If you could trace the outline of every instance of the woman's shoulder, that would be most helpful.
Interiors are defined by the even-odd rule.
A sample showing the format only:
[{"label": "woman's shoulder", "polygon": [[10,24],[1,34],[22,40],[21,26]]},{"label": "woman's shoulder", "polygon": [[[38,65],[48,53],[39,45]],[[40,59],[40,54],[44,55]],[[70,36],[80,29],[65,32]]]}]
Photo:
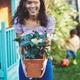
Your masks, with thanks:
[{"label": "woman's shoulder", "polygon": [[18,17],[15,17],[14,20],[13,24],[14,23],[15,24],[19,24],[18,21]]},{"label": "woman's shoulder", "polygon": [[55,22],[55,17],[50,15],[49,17],[48,15],[48,22]]},{"label": "woman's shoulder", "polygon": [[18,33],[22,33],[22,25],[18,22],[18,18],[17,16],[14,20],[14,25],[13,26],[17,34]]},{"label": "woman's shoulder", "polygon": [[48,16],[48,27],[54,26],[55,24],[55,20],[54,16]]},{"label": "woman's shoulder", "polygon": [[54,16],[48,16],[48,19],[47,30],[52,33],[53,32],[54,32],[55,23],[55,19]]}]

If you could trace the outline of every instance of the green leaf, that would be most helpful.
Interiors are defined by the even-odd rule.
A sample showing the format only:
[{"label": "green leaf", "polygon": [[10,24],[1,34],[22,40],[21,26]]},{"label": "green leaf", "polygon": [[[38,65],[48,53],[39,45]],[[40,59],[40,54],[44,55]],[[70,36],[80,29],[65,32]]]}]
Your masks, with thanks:
[{"label": "green leaf", "polygon": [[33,36],[34,35],[28,34],[24,37],[26,37],[26,40],[30,40]]},{"label": "green leaf", "polygon": [[39,34],[36,30],[32,38],[39,38]]},{"label": "green leaf", "polygon": [[45,33],[44,35],[40,35],[40,38],[44,40],[47,36]]},{"label": "green leaf", "polygon": [[22,40],[20,39],[22,38],[18,37],[13,40],[19,42]]}]

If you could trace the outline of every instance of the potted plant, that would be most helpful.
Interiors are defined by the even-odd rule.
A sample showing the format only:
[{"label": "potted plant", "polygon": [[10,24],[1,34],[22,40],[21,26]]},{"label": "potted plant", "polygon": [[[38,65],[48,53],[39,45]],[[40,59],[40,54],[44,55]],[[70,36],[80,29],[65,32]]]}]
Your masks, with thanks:
[{"label": "potted plant", "polygon": [[14,40],[18,42],[19,42],[20,46],[23,48],[22,53],[24,56],[24,61],[23,61],[25,65],[25,69],[27,73],[27,76],[32,77],[36,77],[34,78],[39,77],[40,77],[40,76],[42,72],[43,63],[45,58],[43,57],[47,55],[48,55],[47,52],[48,51],[46,47],[48,46],[47,41],[47,36],[46,32],[43,34],[39,34],[38,32],[34,31],[30,34],[24,34]]}]

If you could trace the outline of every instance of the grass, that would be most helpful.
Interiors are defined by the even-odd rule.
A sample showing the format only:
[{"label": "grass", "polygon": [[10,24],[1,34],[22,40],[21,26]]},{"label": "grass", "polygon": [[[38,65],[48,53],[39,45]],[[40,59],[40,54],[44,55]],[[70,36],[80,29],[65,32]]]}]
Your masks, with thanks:
[{"label": "grass", "polygon": [[76,65],[70,64],[70,66],[62,68],[63,67],[54,65],[54,80],[80,80],[80,51],[78,51],[77,56],[77,63],[79,64]]}]

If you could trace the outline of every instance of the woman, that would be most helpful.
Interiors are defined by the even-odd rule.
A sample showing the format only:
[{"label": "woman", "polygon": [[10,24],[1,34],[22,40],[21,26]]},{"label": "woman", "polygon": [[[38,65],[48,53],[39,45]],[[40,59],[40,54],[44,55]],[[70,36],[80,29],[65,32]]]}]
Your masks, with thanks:
[{"label": "woman", "polygon": [[[24,33],[30,34],[28,33],[30,33],[34,30],[35,31],[37,31],[41,34],[43,34],[46,30],[47,34],[51,35],[53,33],[54,27],[53,29],[54,24],[54,20],[53,17],[50,17],[46,15],[45,10],[44,0],[20,0],[20,2],[16,12],[14,16],[13,23],[14,21],[16,34],[17,37]],[[39,80],[53,80],[53,74],[52,65],[52,61],[49,59],[48,59],[45,73],[44,74]],[[19,68],[19,80],[30,80],[27,76],[26,78],[23,70],[22,63],[21,64],[22,59],[20,59]],[[34,80],[33,78],[32,80]]]}]

